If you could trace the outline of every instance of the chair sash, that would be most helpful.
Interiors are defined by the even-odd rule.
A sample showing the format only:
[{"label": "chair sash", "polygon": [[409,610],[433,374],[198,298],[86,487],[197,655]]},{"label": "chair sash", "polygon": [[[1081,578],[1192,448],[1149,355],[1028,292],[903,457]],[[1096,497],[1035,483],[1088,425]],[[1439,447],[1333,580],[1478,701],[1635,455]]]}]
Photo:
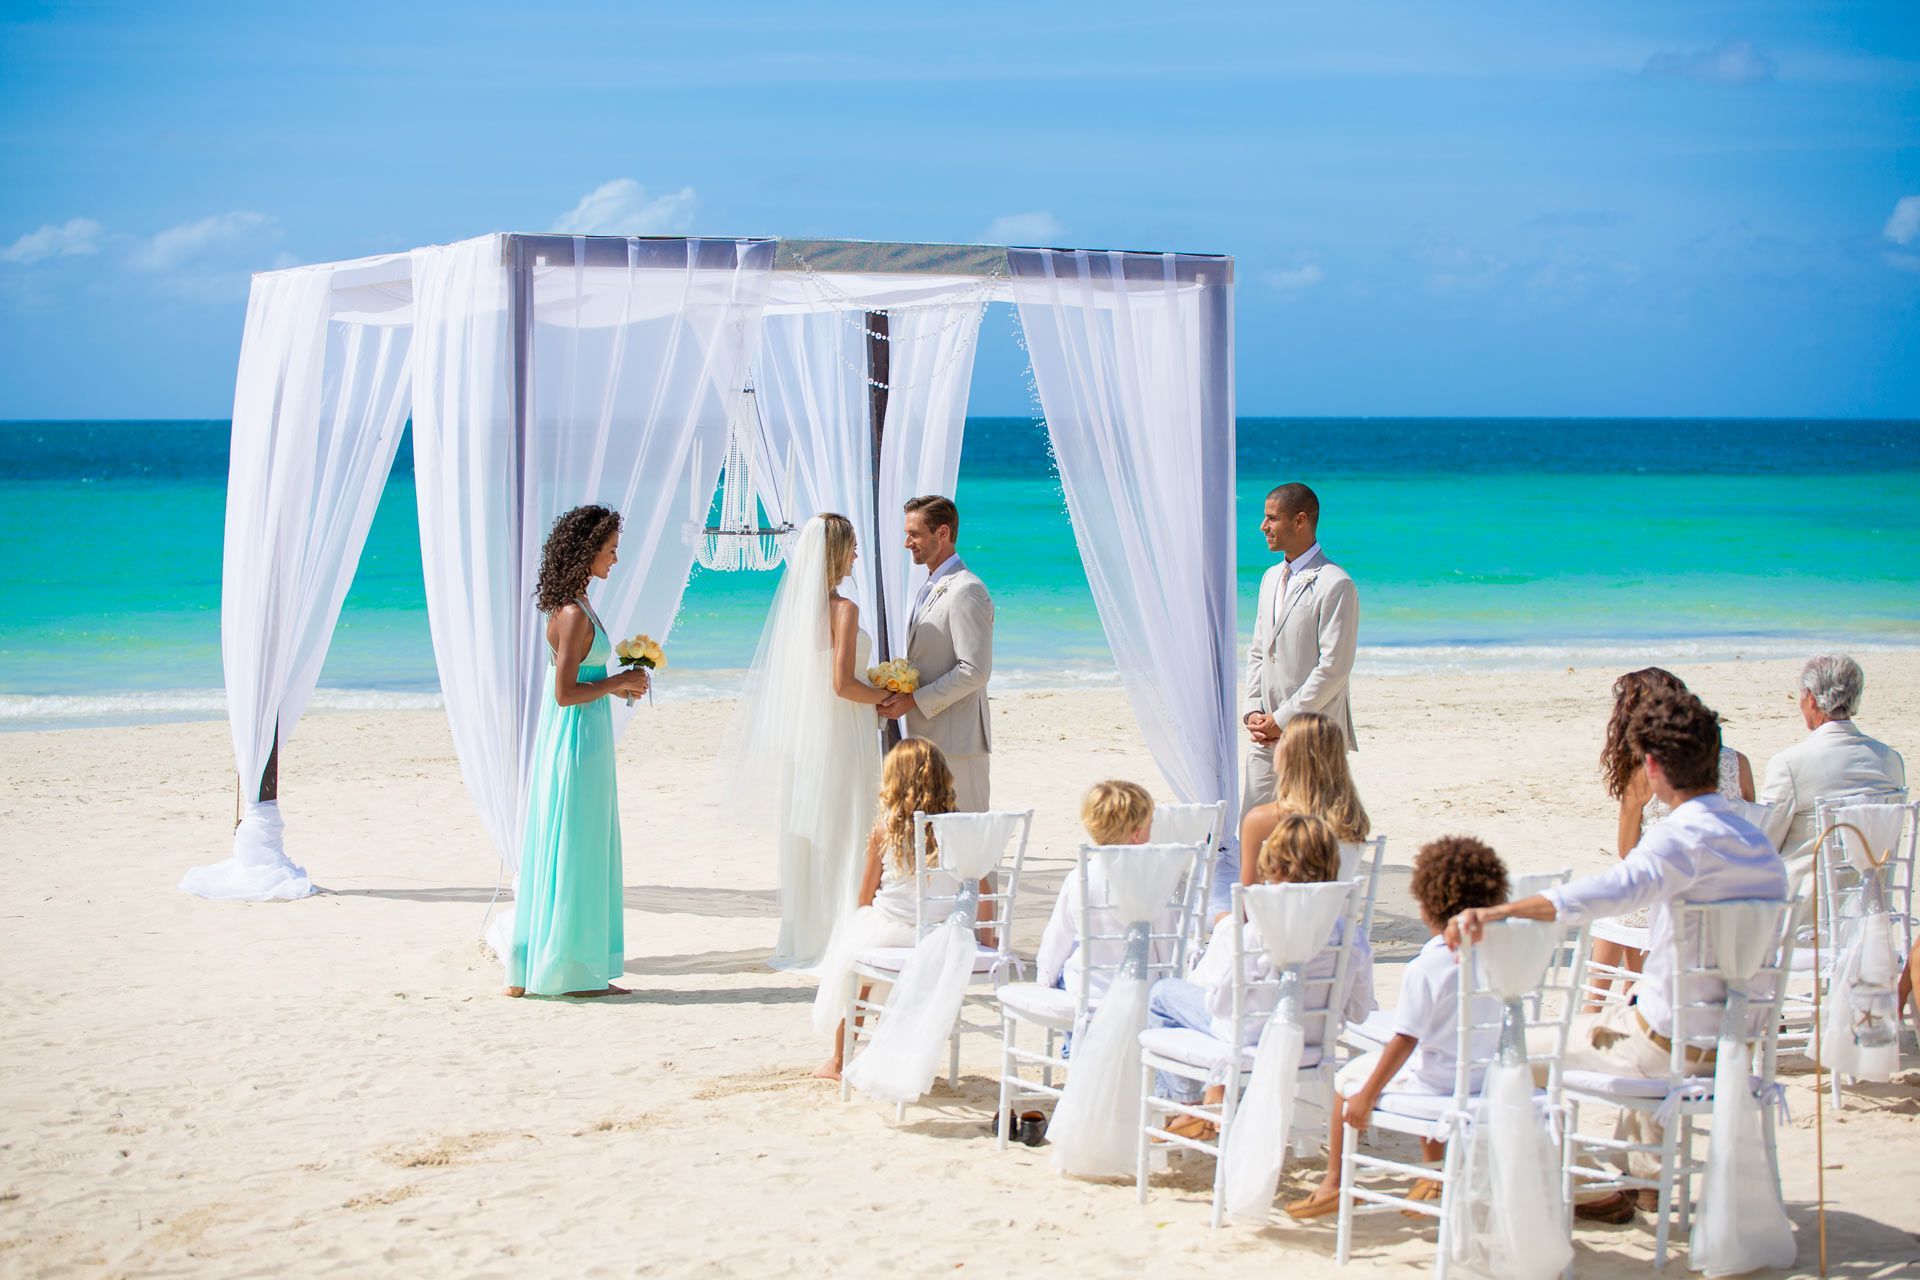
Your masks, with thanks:
[{"label": "chair sash", "polygon": [[[1277,1006],[1258,1040],[1251,1076],[1236,1108],[1223,1145],[1225,1210],[1235,1217],[1263,1221],[1268,1217],[1287,1149],[1297,1092],[1299,1064],[1304,1050],[1303,997],[1305,966],[1327,945],[1348,904],[1353,884],[1337,882],[1251,886],[1242,893],[1249,921],[1258,928],[1270,961],[1281,974]],[[1329,1002],[1340,1002],[1344,993],[1329,992]]]},{"label": "chair sash", "polygon": [[1904,825],[1905,807],[1893,804],[1861,804],[1831,811],[1832,828],[1840,841],[1846,862],[1862,875],[1859,896],[1845,906],[1833,904],[1834,919],[1830,936],[1835,937],[1837,958],[1832,969],[1819,1060],[1824,1067],[1858,1079],[1887,1081],[1898,1067],[1895,986],[1902,958],[1896,950],[1886,900],[1888,865]]},{"label": "chair sash", "polygon": [[959,879],[959,892],[942,922],[922,936],[907,959],[883,1009],[869,1047],[846,1067],[847,1083],[867,1096],[896,1103],[915,1102],[930,1086],[939,1065],[942,1048],[953,1031],[978,952],[975,933],[980,899],[977,881],[994,869],[1024,817],[1019,813],[945,814],[932,819],[941,867]]},{"label": "chair sash", "polygon": [[1483,1077],[1480,1100],[1467,1133],[1459,1140],[1467,1142],[1461,1182],[1448,1199],[1455,1221],[1453,1256],[1493,1275],[1530,1280],[1548,1280],[1564,1271],[1574,1256],[1561,1193],[1559,1145],[1538,1107],[1526,1043],[1526,999],[1540,988],[1565,929],[1556,923],[1509,919],[1487,927],[1480,942],[1462,955],[1463,985],[1471,979],[1465,967],[1476,962],[1483,982],[1503,1004],[1501,1036],[1495,1057]]},{"label": "chair sash", "polygon": [[1116,974],[1082,1036],[1076,1038],[1068,1077],[1047,1131],[1054,1168],[1071,1176],[1131,1176],[1134,1170],[1141,1077],[1139,1037],[1147,1022],[1150,938],[1155,917],[1167,903],[1183,872],[1194,864],[1194,843],[1104,847],[1092,855],[1101,859],[1112,912],[1127,923],[1125,950]]},{"label": "chair sash", "polygon": [[1732,1276],[1757,1269],[1791,1267],[1797,1253],[1792,1229],[1785,1212],[1775,1171],[1766,1157],[1761,1129],[1761,1110],[1750,1083],[1748,986],[1755,973],[1774,956],[1787,903],[1746,902],[1714,904],[1708,917],[1715,964],[1726,984],[1726,999],[1716,1049],[1713,1104],[1707,1166],[1690,1244],[1691,1266],[1712,1276]]}]

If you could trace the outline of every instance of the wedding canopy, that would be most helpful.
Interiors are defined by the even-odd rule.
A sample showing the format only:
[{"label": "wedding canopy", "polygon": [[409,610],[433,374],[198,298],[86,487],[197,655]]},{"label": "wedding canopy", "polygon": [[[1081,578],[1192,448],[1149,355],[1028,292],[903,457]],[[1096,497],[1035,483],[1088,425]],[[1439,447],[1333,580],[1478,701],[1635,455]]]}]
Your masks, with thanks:
[{"label": "wedding canopy", "polygon": [[554,518],[579,503],[604,502],[625,514],[620,565],[595,604],[611,635],[670,633],[746,383],[756,387],[761,496],[775,522],[835,509],[853,518],[864,542],[854,591],[885,652],[903,653],[913,568],[898,538],[900,504],[913,494],[955,490],[978,323],[988,301],[1016,305],[1079,550],[1123,684],[1157,764],[1180,801],[1235,800],[1233,261],[1202,255],[827,241],[495,234],[406,253],[264,273],[253,277],[236,385],[224,560],[222,639],[228,709],[244,804],[231,858],[189,872],[181,888],[213,898],[290,898],[312,892],[304,870],[287,858],[277,800],[277,747],[291,737],[312,691],[404,426],[411,417],[428,618],[441,687],[463,777],[508,871],[518,863],[523,795],[546,661],[542,621],[530,604],[542,543]]}]

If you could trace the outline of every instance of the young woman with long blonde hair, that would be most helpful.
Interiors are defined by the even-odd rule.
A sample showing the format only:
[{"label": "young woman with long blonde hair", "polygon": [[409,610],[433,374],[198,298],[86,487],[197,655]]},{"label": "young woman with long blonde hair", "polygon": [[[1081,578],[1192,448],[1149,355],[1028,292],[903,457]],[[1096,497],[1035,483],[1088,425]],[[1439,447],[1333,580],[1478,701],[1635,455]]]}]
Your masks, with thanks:
[{"label": "young woman with long blonde hair", "polygon": [[1257,858],[1246,855],[1245,850],[1260,850],[1286,811],[1314,815],[1329,824],[1338,842],[1349,844],[1365,841],[1371,833],[1371,822],[1360,799],[1347,759],[1345,732],[1332,719],[1308,712],[1288,720],[1275,753],[1276,799],[1272,803],[1256,806],[1241,817],[1241,882],[1249,886],[1257,882]]}]

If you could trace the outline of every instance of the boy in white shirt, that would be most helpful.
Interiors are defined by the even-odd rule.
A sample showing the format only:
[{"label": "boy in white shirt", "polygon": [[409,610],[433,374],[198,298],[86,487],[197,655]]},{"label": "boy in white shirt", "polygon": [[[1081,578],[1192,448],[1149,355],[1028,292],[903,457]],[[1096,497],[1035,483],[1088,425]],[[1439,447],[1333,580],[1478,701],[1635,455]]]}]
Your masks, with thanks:
[{"label": "boy in white shirt", "polygon": [[[1095,784],[1083,797],[1080,817],[1093,845],[1142,845],[1150,840],[1154,802],[1146,789],[1132,782],[1112,780]],[[1036,956],[1036,980],[1043,985],[1076,992],[1088,957],[1080,936],[1082,898],[1081,880],[1077,870],[1068,875],[1057,897]],[[1096,933],[1121,934],[1126,922],[1116,920],[1104,905],[1110,898],[1101,861],[1089,862],[1086,885],[1094,903],[1093,920]],[[1174,934],[1179,924],[1176,910],[1169,904],[1153,919],[1150,964],[1171,964]],[[1111,965],[1089,974],[1089,996],[1097,1002],[1111,982]],[[1117,937],[1097,944],[1112,951],[1101,958],[1116,963],[1125,944]]]},{"label": "boy in white shirt", "polygon": [[[1503,904],[1510,890],[1506,868],[1490,846],[1472,837],[1454,836],[1434,840],[1419,849],[1410,886],[1432,937],[1407,967],[1393,1015],[1393,1036],[1382,1050],[1354,1059],[1337,1073],[1335,1088],[1339,1098],[1331,1114],[1327,1173],[1311,1195],[1286,1207],[1294,1219],[1318,1218],[1337,1211],[1345,1123],[1364,1129],[1383,1092],[1451,1095],[1457,1066],[1459,967],[1443,935],[1448,923],[1463,911]],[[1491,1052],[1498,1029],[1474,1031],[1468,1050],[1475,1057]],[[1438,1182],[1422,1178],[1407,1198],[1432,1201],[1441,1194]],[[1423,1159],[1435,1163],[1444,1157],[1444,1143],[1421,1139]],[[1498,1010],[1489,997],[1488,1009],[1476,1013],[1475,1022],[1495,1022]]]}]

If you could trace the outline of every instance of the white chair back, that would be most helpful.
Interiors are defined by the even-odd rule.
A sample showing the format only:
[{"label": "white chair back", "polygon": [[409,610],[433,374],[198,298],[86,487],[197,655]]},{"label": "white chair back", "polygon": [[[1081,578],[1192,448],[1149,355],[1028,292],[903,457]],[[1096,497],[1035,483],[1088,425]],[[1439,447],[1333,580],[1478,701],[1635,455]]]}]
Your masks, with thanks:
[{"label": "white chair back", "polygon": [[1219,850],[1222,846],[1227,805],[1222,801],[1211,803],[1173,803],[1155,806],[1150,839],[1157,843],[1204,844],[1206,852],[1182,883],[1185,930],[1179,944],[1182,973],[1188,957],[1205,944],[1209,929],[1208,910]]},{"label": "white chair back", "polygon": [[[1321,1064],[1326,1067],[1329,1080],[1334,1056],[1333,1049],[1345,1027],[1344,997],[1357,937],[1362,937],[1352,916],[1343,920],[1343,930],[1333,973],[1320,978],[1304,977],[1300,990],[1300,1021],[1307,1046],[1319,1046]],[[1231,919],[1236,927],[1229,931],[1232,964],[1231,1013],[1235,1046],[1250,1046],[1256,1041],[1255,1022],[1272,1015],[1277,1004],[1282,975],[1277,972],[1266,978],[1249,977],[1250,960],[1257,959],[1245,950],[1244,927],[1248,918],[1245,903],[1246,885],[1232,885]],[[1362,881],[1350,881],[1350,899],[1361,895]]]},{"label": "white chair back", "polygon": [[[946,920],[963,901],[976,901],[989,905],[989,915],[981,924],[991,929],[999,955],[996,974],[1015,962],[1010,930],[1034,811],[1030,810],[932,815],[915,812],[916,935],[922,937]],[[960,879],[940,865],[941,847],[964,829],[989,827],[989,840],[999,846],[986,870],[978,875]],[[987,878],[992,890],[980,893],[977,882]],[[933,835],[932,857],[936,865],[929,866],[928,833]]]},{"label": "white chair back", "polygon": [[[1077,1021],[1083,1019],[1098,995],[1108,987],[1125,956],[1130,922],[1121,919],[1114,909],[1105,874],[1098,874],[1101,859],[1124,857],[1146,846],[1130,845],[1101,846],[1083,845],[1079,851],[1074,872],[1079,884],[1079,919],[1078,976],[1075,988]],[[1183,974],[1190,913],[1189,891],[1193,882],[1202,874],[1201,866],[1211,855],[1211,846],[1205,842],[1157,842],[1191,844],[1190,861],[1171,897],[1148,933],[1147,981]]]},{"label": "white chair back", "polygon": [[1384,863],[1386,840],[1385,835],[1377,835],[1365,841],[1350,843],[1342,842],[1339,847],[1340,864],[1339,879],[1355,882],[1355,889],[1348,917],[1362,937],[1371,938],[1371,926],[1376,902],[1380,869]]},{"label": "white chair back", "polygon": [[[1668,1082],[1677,1088],[1687,1079],[1689,1059],[1716,1050],[1727,1000],[1727,989],[1714,953],[1712,918],[1752,904],[1742,900],[1719,903],[1694,903],[1678,898],[1669,904],[1673,916],[1676,953],[1671,992],[1673,1017]],[[1781,901],[1769,958],[1747,982],[1749,1038],[1763,1046],[1754,1071],[1770,1084],[1773,1080],[1779,1030],[1778,1016],[1793,946],[1791,902]]]}]

